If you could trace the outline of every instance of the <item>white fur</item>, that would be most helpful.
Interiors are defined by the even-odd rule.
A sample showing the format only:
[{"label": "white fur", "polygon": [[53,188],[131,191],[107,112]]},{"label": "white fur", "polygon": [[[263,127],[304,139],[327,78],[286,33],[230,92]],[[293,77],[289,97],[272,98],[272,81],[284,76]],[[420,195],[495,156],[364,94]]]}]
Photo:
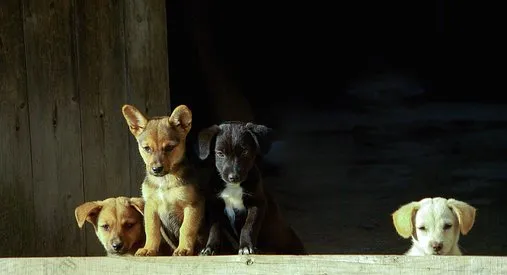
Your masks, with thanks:
[{"label": "white fur", "polygon": [[218,196],[223,199],[225,204],[225,211],[231,223],[234,223],[235,219],[235,210],[240,211],[244,211],[245,207],[243,201],[243,188],[238,184],[231,184],[227,183],[225,189]]},{"label": "white fur", "polygon": [[[465,234],[470,230],[475,218],[475,209],[467,204],[453,199],[438,198],[425,198],[418,202],[413,202],[401,207],[393,214],[393,219],[397,230],[399,234],[406,238],[411,237],[412,245],[405,255],[417,256],[432,255],[462,255],[458,243],[461,231]],[[441,249],[433,249],[437,245],[441,246]],[[466,223],[460,225],[460,221]],[[458,207],[455,203],[459,203]]]}]

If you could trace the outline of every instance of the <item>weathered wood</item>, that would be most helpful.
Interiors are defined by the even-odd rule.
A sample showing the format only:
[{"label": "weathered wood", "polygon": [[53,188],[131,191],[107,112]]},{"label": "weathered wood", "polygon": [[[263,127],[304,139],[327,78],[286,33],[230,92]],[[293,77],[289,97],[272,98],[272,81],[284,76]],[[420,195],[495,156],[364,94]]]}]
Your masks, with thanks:
[{"label": "weathered wood", "polygon": [[[78,84],[80,97],[81,113],[84,185],[84,201],[101,200],[109,197],[124,196],[130,196],[128,136],[121,110],[126,98],[125,50],[123,21],[124,17],[124,1],[76,0],[77,22],[78,68]],[[98,241],[92,226],[86,224],[87,255],[104,256],[104,250]]]},{"label": "weathered wood", "polygon": [[32,180],[32,170],[30,146],[30,129],[26,85],[26,74],[24,48],[22,8],[18,0],[5,0],[0,2],[0,141],[0,238],[2,242],[0,246],[0,256],[20,256],[33,255],[34,226],[33,222],[34,218]]},{"label": "weathered wood", "polygon": [[35,213],[35,219],[26,225],[35,224],[35,250],[29,254],[43,256],[83,255],[85,246],[75,220],[73,210],[77,204],[83,201],[80,114],[76,85],[74,76],[75,66],[75,50],[73,42],[74,30],[74,6],[72,1],[23,0],[27,79],[27,85],[30,114],[30,130],[32,146],[33,185]]},{"label": "weathered wood", "polygon": [[199,257],[134,257],[122,258],[118,257],[42,258],[22,258],[0,259],[0,273],[13,275],[22,274],[70,274],[74,275],[85,274],[226,274],[386,274],[390,275],[397,274],[446,274],[453,275],[472,274],[476,275],[485,274],[507,274],[507,257],[441,256],[413,257],[385,255],[323,255],[301,256],[258,256],[221,256]]},{"label": "weathered wood", "polygon": [[[151,1],[143,0],[137,1],[125,1],[125,29],[127,84],[128,94],[126,103],[132,104],[149,116],[167,115],[170,109],[167,43],[167,30],[165,0],[159,0]],[[141,183],[145,174],[144,164],[139,154],[137,143],[131,135],[129,139],[131,174],[131,188],[133,196],[139,196]],[[125,122],[121,120],[122,133],[130,133]]]}]

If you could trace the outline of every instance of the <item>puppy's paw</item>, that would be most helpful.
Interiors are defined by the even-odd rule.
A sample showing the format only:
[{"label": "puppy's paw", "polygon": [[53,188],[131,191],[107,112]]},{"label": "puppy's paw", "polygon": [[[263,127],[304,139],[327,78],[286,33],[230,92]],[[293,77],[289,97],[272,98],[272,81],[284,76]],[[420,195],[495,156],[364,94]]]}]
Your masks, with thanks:
[{"label": "puppy's paw", "polygon": [[175,249],[173,253],[173,256],[189,256],[193,255],[193,251],[191,249],[187,248],[181,248],[179,247]]},{"label": "puppy's paw", "polygon": [[242,247],[241,247],[238,252],[239,255],[245,255],[254,254],[256,253],[256,249],[251,245],[247,245]]},{"label": "puppy's paw", "polygon": [[205,248],[200,251],[199,255],[202,256],[211,256],[216,254],[217,252],[218,251],[214,248],[208,246],[208,247]]},{"label": "puppy's paw", "polygon": [[143,248],[139,248],[135,254],[135,256],[156,256],[157,254],[157,252],[155,250]]}]

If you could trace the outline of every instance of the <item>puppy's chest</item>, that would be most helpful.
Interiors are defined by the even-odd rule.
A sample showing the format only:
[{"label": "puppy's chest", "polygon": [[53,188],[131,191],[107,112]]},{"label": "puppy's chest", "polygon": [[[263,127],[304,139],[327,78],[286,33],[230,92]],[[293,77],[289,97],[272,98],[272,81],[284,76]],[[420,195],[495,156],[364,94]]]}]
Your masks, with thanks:
[{"label": "puppy's chest", "polygon": [[177,180],[170,177],[167,178],[164,177],[160,178],[150,179],[150,184],[143,185],[143,197],[146,201],[149,200],[155,200],[157,203],[160,212],[169,211],[179,204],[177,202],[184,202],[190,199],[192,191],[190,185],[186,185],[178,184]]},{"label": "puppy's chest", "polygon": [[234,223],[237,213],[242,213],[245,211],[245,207],[243,199],[244,192],[243,188],[239,185],[232,185],[228,184],[218,195],[225,203],[225,207],[224,212],[228,216],[230,221]]}]

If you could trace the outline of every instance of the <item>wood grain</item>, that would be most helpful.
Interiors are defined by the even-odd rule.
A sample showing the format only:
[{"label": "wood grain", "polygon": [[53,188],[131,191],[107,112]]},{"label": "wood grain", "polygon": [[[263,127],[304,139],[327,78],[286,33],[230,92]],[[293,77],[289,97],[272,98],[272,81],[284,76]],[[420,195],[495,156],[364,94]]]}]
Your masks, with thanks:
[{"label": "wood grain", "polygon": [[54,258],[26,258],[0,259],[0,274],[70,274],[74,275],[85,274],[168,274],[224,274],[384,274],[388,275],[397,274],[446,274],[453,275],[472,274],[476,275],[485,274],[507,274],[507,257],[442,256],[413,257],[385,255],[373,255],[369,256],[355,255],[322,255],[300,256],[221,256],[199,257],[132,257],[122,258],[118,257]]},{"label": "wood grain", "polygon": [[0,4],[0,192],[1,196],[0,203],[0,238],[2,242],[0,246],[0,256],[23,256],[34,255],[33,249],[34,229],[33,221],[34,217],[32,181],[32,171],[30,139],[30,128],[26,84],[25,52],[24,46],[22,7],[18,0],[2,0]]},{"label": "wood grain", "polygon": [[30,113],[30,130],[32,145],[33,185],[35,212],[34,224],[36,233],[34,238],[35,250],[31,253],[41,256],[83,255],[85,247],[81,233],[76,225],[73,209],[83,201],[83,183],[81,149],[80,109],[75,77],[75,71],[74,16],[74,6],[72,1],[23,0],[27,79],[27,85]]}]

